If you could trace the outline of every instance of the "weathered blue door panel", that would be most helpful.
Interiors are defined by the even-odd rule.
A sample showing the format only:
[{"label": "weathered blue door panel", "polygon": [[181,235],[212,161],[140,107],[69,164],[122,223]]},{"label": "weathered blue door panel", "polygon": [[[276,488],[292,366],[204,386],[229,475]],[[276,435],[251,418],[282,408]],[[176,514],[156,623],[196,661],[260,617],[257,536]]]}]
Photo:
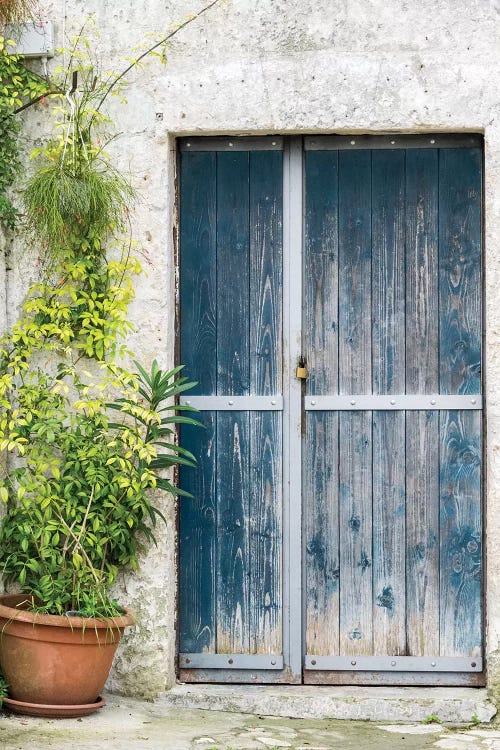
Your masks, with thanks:
[{"label": "weathered blue door panel", "polygon": [[334,674],[345,656],[415,657],[435,658],[438,671],[459,668],[446,657],[464,657],[463,669],[475,669],[482,650],[481,581],[481,410],[426,409],[438,395],[481,394],[481,148],[319,149],[305,152],[304,337],[308,365],[307,396],[352,396],[352,406],[358,396],[401,395],[421,396],[422,408],[388,410],[306,411],[303,494],[305,550],[307,681],[369,681],[370,660],[365,660],[358,679],[352,673]]},{"label": "weathered blue door panel", "polygon": [[[231,397],[277,395],[281,393],[282,285],[282,153],[278,150],[248,151],[182,151],[180,167],[181,199],[180,271],[181,283],[181,360],[186,366],[186,374],[199,383],[192,395]],[[181,484],[194,495],[180,504],[180,652],[225,655],[243,655],[282,654],[282,580],[281,561],[282,531],[282,486],[281,411],[229,410],[201,410],[206,430],[182,429],[182,443],[198,457],[197,469],[181,469]]]}]

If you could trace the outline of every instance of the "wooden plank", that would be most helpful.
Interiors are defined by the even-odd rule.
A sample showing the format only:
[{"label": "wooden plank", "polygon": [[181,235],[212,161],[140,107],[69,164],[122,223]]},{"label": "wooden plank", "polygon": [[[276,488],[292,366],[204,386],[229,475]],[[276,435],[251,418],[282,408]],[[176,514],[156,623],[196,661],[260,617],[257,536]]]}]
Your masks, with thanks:
[{"label": "wooden plank", "polygon": [[[187,377],[199,382],[192,392],[201,395],[210,395],[216,393],[216,365],[215,327],[216,309],[215,284],[216,249],[215,240],[216,215],[215,176],[215,154],[183,154],[181,161],[181,344],[180,357],[186,368]],[[182,469],[180,476],[181,486],[193,494],[193,498],[180,503],[180,531],[179,573],[180,581],[179,622],[181,650],[215,652],[215,591],[216,547],[215,524],[216,512],[214,460],[215,414],[204,413],[205,430],[187,427],[181,431],[181,443],[199,459],[196,469]]]},{"label": "wooden plank", "polygon": [[249,425],[247,412],[219,413],[217,415],[217,610],[217,653],[249,653],[250,644],[249,633],[249,601],[248,580],[251,563],[248,556],[249,512]]},{"label": "wooden plank", "polygon": [[212,153],[188,153],[181,156],[180,217],[180,297],[181,301],[180,316],[180,358],[185,367],[183,374],[189,379],[197,382],[190,395],[211,395],[216,393],[216,219],[216,156]]},{"label": "wooden plank", "polygon": [[481,491],[480,473],[481,461],[481,416],[479,412],[451,411],[440,413],[441,448],[440,495],[440,598],[441,602],[440,625],[440,653],[447,656],[462,655],[481,656],[482,640],[481,584],[482,572]]},{"label": "wooden plank", "polygon": [[372,153],[372,370],[373,394],[391,394],[404,392],[405,382],[405,329],[404,325],[405,309],[405,152],[381,150]]},{"label": "wooden plank", "polygon": [[[479,149],[461,150],[440,151],[439,178],[440,220],[439,224],[440,362],[440,390],[444,393],[478,393],[480,389],[481,335],[481,154]],[[480,475],[481,453],[481,413],[445,412],[440,415],[441,458],[440,463],[440,596],[441,600],[440,637],[440,653],[448,655],[474,655],[480,652],[481,644],[481,488]]]},{"label": "wooden plank", "polygon": [[302,684],[302,675],[293,673],[290,668],[286,668],[280,671],[272,670],[262,670],[234,669],[232,668],[227,670],[215,669],[199,669],[193,670],[179,669],[179,681],[198,684],[203,683],[253,684]]},{"label": "wooden plank", "polygon": [[339,589],[340,569],[339,560],[338,453],[338,412],[319,412],[307,414],[303,483],[305,525],[306,571],[306,653],[322,655],[339,655]]},{"label": "wooden plank", "polygon": [[481,346],[481,151],[477,149],[451,149],[440,152],[439,181],[439,201],[440,211],[439,234],[440,247],[439,258],[440,307],[440,393],[480,393]]},{"label": "wooden plank", "polygon": [[197,460],[196,468],[182,467],[180,473],[180,486],[192,494],[193,498],[182,498],[179,504],[179,649],[190,653],[205,652],[216,653],[216,614],[215,610],[216,596],[216,524],[215,451],[216,416],[214,412],[204,412],[199,416],[205,429],[183,426],[180,436],[181,444],[193,453]]},{"label": "wooden plank", "polygon": [[[338,479],[338,414],[330,412],[307,413],[303,463],[303,497],[305,525],[306,571],[306,653],[339,655],[339,578]],[[313,395],[338,393],[338,154],[333,152],[308,152],[305,157],[306,207],[304,281],[303,337],[308,370],[307,394]]]},{"label": "wooden plank", "polygon": [[[401,686],[405,687],[416,686],[431,686],[435,687],[456,686],[481,687],[485,685],[485,677],[484,673],[473,672],[467,673],[448,672],[434,673],[391,672],[361,671],[357,672],[351,671],[312,671],[306,670],[304,674],[304,684],[383,686]],[[183,677],[181,672],[181,681]]]},{"label": "wooden plank", "polygon": [[415,656],[434,655],[439,654],[439,501],[439,413],[431,411],[406,412],[406,544],[407,654]]},{"label": "wooden plank", "polygon": [[[339,443],[342,447],[339,474],[340,592],[340,654],[372,654],[372,417],[370,412],[341,412],[339,420]],[[371,155],[369,151],[351,152],[346,151],[339,154],[339,390],[340,394],[371,393]]]},{"label": "wooden plank", "polygon": [[[219,152],[217,158],[217,395],[246,395],[249,391],[249,197],[249,152]],[[249,653],[248,579],[250,566],[248,555],[249,511],[249,417],[247,412],[217,413],[217,567],[216,571],[217,591],[217,653]]]},{"label": "wooden plank", "polygon": [[[439,414],[431,411],[406,412],[406,589],[407,611],[407,654],[417,656],[439,654],[439,502]],[[406,159],[406,393],[430,394],[439,392],[438,337],[438,151],[429,149],[407,151]]]},{"label": "wooden plank", "polygon": [[[405,152],[381,150],[372,153],[372,362],[373,392],[377,394],[403,393],[405,388],[405,238],[404,206],[405,188]],[[405,550],[402,541],[405,537],[405,412],[381,412],[373,412],[373,646],[375,654],[398,655],[406,652]]]},{"label": "wooden plank", "polygon": [[373,618],[373,646],[375,655],[402,655],[406,653],[406,629],[405,540],[405,412],[373,412]]},{"label": "wooden plank", "polygon": [[[280,393],[282,388],[282,221],[283,216],[282,173],[282,152],[255,152],[250,154],[250,393],[257,395],[268,395]],[[268,411],[250,413],[250,557],[251,563],[249,584],[250,596],[250,653],[282,653],[282,414]]]}]

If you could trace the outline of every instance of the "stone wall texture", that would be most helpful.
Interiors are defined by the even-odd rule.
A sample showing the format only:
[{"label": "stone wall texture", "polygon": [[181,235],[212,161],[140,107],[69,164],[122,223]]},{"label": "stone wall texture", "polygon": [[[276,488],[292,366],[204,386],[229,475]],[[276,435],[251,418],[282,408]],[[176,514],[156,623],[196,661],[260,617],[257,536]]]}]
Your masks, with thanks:
[{"label": "stone wall texture", "polygon": [[[121,136],[112,147],[119,165],[132,173],[141,198],[133,219],[135,239],[147,255],[146,274],[140,280],[132,312],[137,331],[130,343],[143,361],[158,358],[165,365],[174,360],[175,271],[174,248],[175,202],[175,135],[180,134],[320,133],[475,131],[485,134],[485,250],[487,431],[486,516],[487,554],[486,588],[488,679],[493,692],[500,683],[500,394],[500,120],[500,3],[496,0],[285,0],[226,0],[179,33],[173,41],[165,68],[154,58],[127,77],[127,105],[110,102]],[[131,694],[150,696],[171,686],[175,679],[175,507],[163,498],[169,526],[160,532],[159,546],[145,557],[141,573],[122,581],[120,595],[139,612],[139,625],[122,646],[109,687]],[[203,5],[197,0],[41,0],[43,16],[55,23],[57,44],[80,27],[87,15],[93,14],[102,38],[95,42],[104,65],[120,70],[124,60]],[[4,319],[0,327],[13,321],[29,281],[36,275],[36,249],[8,242],[5,268],[0,268],[0,286],[5,289]],[[46,126],[41,108],[25,114],[27,148],[45,136]]]}]

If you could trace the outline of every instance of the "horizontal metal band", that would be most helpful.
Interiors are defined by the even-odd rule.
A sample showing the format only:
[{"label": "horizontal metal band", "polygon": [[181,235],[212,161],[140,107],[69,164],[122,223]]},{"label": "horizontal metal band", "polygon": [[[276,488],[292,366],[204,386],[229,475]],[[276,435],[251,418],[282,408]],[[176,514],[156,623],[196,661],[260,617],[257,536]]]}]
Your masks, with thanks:
[{"label": "horizontal metal band", "polygon": [[482,657],[439,657],[425,656],[421,657],[405,656],[341,656],[343,657],[305,655],[304,668],[308,670],[355,671],[388,671],[411,672],[482,672]]},{"label": "horizontal metal band", "polygon": [[179,653],[179,667],[186,669],[196,668],[207,669],[211,668],[230,669],[253,669],[276,670],[283,669],[283,655],[269,655],[229,654],[192,653]]},{"label": "horizontal metal band", "polygon": [[283,411],[283,398],[281,395],[271,396],[249,396],[186,396],[180,398],[180,404],[191,406],[201,411]]},{"label": "horizontal metal band", "polygon": [[482,395],[396,395],[335,395],[307,396],[305,400],[305,410],[310,411],[352,411],[363,410],[367,411],[400,410],[482,410]]},{"label": "horizontal metal band", "polygon": [[275,136],[252,137],[230,136],[225,136],[221,137],[186,137],[177,139],[180,151],[248,151],[271,150],[283,150],[283,137]]},{"label": "horizontal metal band", "polygon": [[399,134],[394,133],[383,135],[352,135],[308,136],[304,138],[304,150],[348,150],[371,149],[452,148],[482,148],[483,137],[479,134],[460,134],[456,135],[447,133],[427,134]]}]

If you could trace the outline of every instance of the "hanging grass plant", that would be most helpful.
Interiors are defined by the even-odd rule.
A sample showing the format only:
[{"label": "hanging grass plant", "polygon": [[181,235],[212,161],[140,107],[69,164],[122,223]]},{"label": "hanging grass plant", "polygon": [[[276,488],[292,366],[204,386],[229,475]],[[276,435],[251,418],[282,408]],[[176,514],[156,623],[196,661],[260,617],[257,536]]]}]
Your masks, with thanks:
[{"label": "hanging grass plant", "polygon": [[9,24],[14,24],[29,20],[35,13],[37,5],[36,0],[0,0],[0,27]]},{"label": "hanging grass plant", "polygon": [[80,247],[82,238],[103,239],[116,229],[122,227],[126,219],[128,208],[134,198],[134,192],[129,182],[108,163],[100,160],[81,161],[76,170],[72,164],[50,160],[30,178],[23,196],[25,214],[29,225],[36,235],[55,253],[58,249],[71,247],[75,242]]}]

